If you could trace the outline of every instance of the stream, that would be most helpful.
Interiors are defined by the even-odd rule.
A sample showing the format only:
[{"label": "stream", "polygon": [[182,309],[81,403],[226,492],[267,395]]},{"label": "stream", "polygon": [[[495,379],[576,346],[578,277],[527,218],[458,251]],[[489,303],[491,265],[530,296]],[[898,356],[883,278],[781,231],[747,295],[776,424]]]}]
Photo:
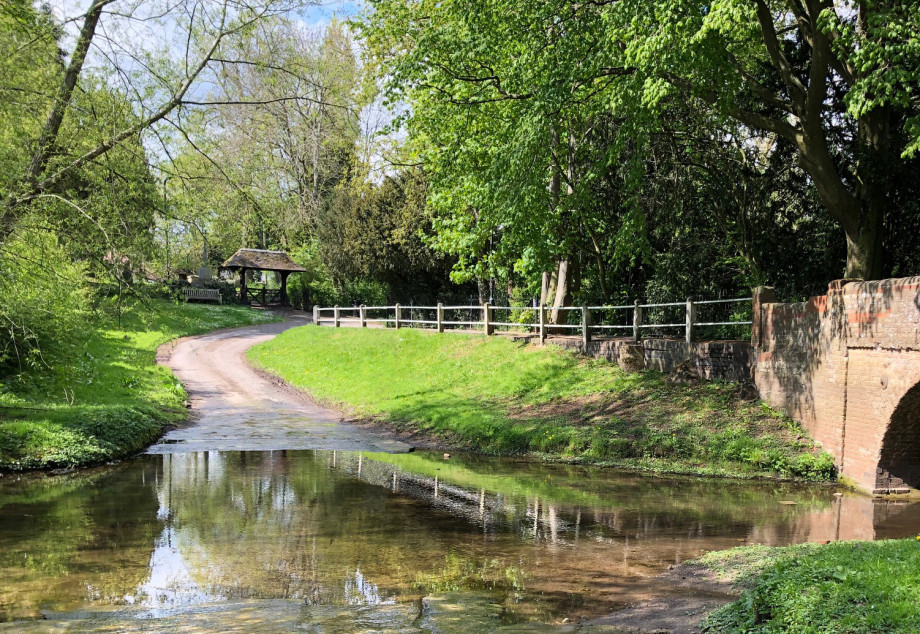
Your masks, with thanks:
[{"label": "stream", "polygon": [[810,541],[895,538],[914,534],[920,519],[920,504],[885,502],[816,485],[661,476],[604,469],[423,452],[396,454],[326,450],[282,450],[274,451],[210,451],[146,455],[109,467],[55,476],[33,474],[0,476],[0,631],[214,631],[482,631],[531,623],[575,622],[601,616],[638,601],[691,591],[656,578],[669,567],[713,550],[748,544],[782,545]]}]

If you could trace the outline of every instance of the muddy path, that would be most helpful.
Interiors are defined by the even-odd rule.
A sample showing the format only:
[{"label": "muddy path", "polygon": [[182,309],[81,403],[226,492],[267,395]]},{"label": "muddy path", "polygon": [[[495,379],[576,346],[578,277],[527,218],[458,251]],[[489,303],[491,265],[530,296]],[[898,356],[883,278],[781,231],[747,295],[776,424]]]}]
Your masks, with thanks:
[{"label": "muddy path", "polygon": [[405,452],[411,446],[381,432],[344,422],[340,412],[317,405],[305,396],[252,367],[244,356],[248,349],[290,328],[305,325],[307,320],[294,318],[282,322],[224,330],[178,340],[162,346],[157,353],[158,362],[169,367],[188,391],[192,417],[190,423],[169,432],[146,451],[152,454],[181,453],[203,451],[329,449],[359,451]]}]

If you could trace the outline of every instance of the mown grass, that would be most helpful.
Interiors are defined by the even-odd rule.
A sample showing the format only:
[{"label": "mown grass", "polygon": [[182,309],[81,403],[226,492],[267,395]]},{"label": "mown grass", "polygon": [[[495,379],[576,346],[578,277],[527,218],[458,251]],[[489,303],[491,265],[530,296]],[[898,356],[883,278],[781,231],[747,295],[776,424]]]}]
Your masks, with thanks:
[{"label": "mown grass", "polygon": [[446,333],[441,335],[410,330],[368,330],[307,327],[291,330],[249,351],[250,359],[320,399],[403,430],[436,437],[453,446],[494,455],[536,454],[545,457],[676,472],[740,476],[777,475],[825,480],[833,476],[832,458],[818,450],[794,422],[759,404],[739,401],[733,385],[713,382],[690,385],[671,384],[659,373],[628,374],[604,360],[587,359],[553,347],[535,347],[504,338]]},{"label": "mown grass", "polygon": [[847,632],[920,632],[920,543],[916,540],[887,540],[874,542],[837,542],[825,545],[805,544],[779,548],[760,546],[744,547],[707,554],[697,562],[716,571],[721,576],[747,588],[740,598],[710,615],[704,625],[704,632]]},{"label": "mown grass", "polygon": [[187,415],[183,403],[186,397],[183,387],[168,369],[155,365],[155,353],[158,346],[172,339],[226,327],[239,326],[274,320],[273,316],[243,307],[190,304],[155,300],[131,306],[123,316],[120,329],[111,319],[99,316],[100,323],[89,325],[76,331],[73,338],[57,356],[29,370],[4,378],[0,386],[0,470],[17,470],[74,466],[98,463],[133,454],[160,436],[167,425],[183,420]]}]

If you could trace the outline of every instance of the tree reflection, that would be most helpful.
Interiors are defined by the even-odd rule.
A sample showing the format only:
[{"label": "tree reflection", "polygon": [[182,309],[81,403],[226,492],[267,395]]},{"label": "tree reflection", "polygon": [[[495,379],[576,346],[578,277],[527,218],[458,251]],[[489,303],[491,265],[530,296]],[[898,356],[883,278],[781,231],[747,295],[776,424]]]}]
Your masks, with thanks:
[{"label": "tree reflection", "polygon": [[[252,605],[261,600],[291,600],[311,610],[305,618],[384,618],[417,619],[419,610],[481,609],[484,619],[531,620],[606,613],[623,604],[675,591],[655,577],[666,565],[744,543],[778,544],[874,535],[875,506],[868,497],[835,497],[828,489],[787,484],[659,477],[572,466],[552,466],[463,457],[446,460],[435,454],[379,455],[323,451],[172,454],[146,457],[117,468],[80,476],[4,483],[0,493],[0,605],[3,619],[37,617],[43,608],[58,611],[113,604],[136,615],[164,618],[222,605]],[[885,518],[912,517],[910,510],[887,509]]]}]

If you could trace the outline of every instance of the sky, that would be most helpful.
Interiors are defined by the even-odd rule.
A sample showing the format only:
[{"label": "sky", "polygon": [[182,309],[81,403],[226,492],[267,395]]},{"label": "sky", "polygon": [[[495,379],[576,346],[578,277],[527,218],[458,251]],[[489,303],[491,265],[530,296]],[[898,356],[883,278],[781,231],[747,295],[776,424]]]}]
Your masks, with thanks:
[{"label": "sky", "polygon": [[[114,87],[124,90],[133,100],[137,107],[149,113],[167,99],[168,95],[149,68],[145,66],[147,54],[168,53],[180,69],[186,50],[186,32],[176,24],[183,14],[203,6],[214,12],[222,0],[117,0],[106,8],[97,28],[96,34],[84,70],[98,69],[103,72]],[[323,29],[334,18],[345,19],[355,16],[362,10],[363,2],[354,0],[316,0],[313,4],[287,13],[287,17],[299,22],[310,30]],[[49,0],[47,4],[65,29],[64,50],[71,50],[83,21],[83,14],[88,10],[91,0]],[[144,136],[144,143],[154,162],[166,158],[164,149],[159,139],[149,134]],[[203,75],[193,86],[189,94],[192,98],[204,100],[213,86]],[[362,113],[362,126],[371,127],[389,118],[384,113],[375,111]],[[165,19],[142,19],[160,12],[164,6],[172,9]],[[162,92],[152,98],[150,90]],[[110,72],[115,66],[122,70],[116,73]],[[174,87],[178,82],[174,80],[169,83]],[[132,15],[130,19],[123,17],[126,13]]]}]

